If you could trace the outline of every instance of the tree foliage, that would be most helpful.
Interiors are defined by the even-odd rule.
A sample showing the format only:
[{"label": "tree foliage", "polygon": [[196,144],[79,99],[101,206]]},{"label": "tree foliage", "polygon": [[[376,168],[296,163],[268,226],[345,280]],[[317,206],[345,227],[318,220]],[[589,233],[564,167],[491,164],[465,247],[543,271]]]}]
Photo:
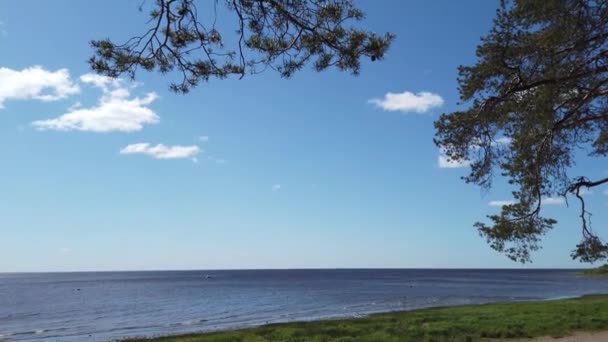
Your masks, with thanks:
[{"label": "tree foliage", "polygon": [[[249,73],[257,73],[269,68],[276,70],[284,77],[288,77],[311,61],[317,72],[332,67],[358,75],[362,57],[368,57],[373,61],[382,59],[394,36],[389,33],[380,35],[357,28],[352,24],[364,19],[364,13],[353,5],[352,0],[156,0],[150,15],[150,27],[142,34],[134,37],[119,45],[109,39],[95,40],[91,42],[95,52],[88,62],[97,73],[114,77],[124,74],[134,77],[138,68],[165,73],[174,70],[181,72],[181,81],[172,83],[170,88],[176,92],[185,93],[198,84],[212,78],[223,79],[231,75],[242,77]],[[235,43],[225,45],[224,33],[216,28],[217,11],[220,4],[224,4],[235,17],[236,29]],[[213,13],[214,21],[203,24],[199,17],[199,9],[201,5]]]},{"label": "tree foliage", "polygon": [[459,89],[462,102],[467,104],[466,110],[443,114],[435,124],[436,134],[435,143],[443,149],[451,160],[472,162],[470,172],[464,179],[485,188],[491,187],[494,174],[506,177],[515,190],[513,204],[503,206],[500,214],[488,216],[490,224],[479,222],[475,225],[491,246],[514,260],[525,262],[530,261],[530,253],[540,247],[540,238],[555,225],[556,220],[541,216],[541,208],[544,198],[557,195],[574,198],[580,205],[582,239],[571,254],[573,258],[586,262],[591,262],[608,258],[608,245],[592,230],[582,194],[583,190],[608,184],[608,178],[602,178],[602,174],[569,176],[568,172],[574,163],[575,153],[585,152],[594,157],[605,158],[608,153],[608,0],[503,0],[497,13],[493,27],[478,47],[476,65],[459,67]]}]

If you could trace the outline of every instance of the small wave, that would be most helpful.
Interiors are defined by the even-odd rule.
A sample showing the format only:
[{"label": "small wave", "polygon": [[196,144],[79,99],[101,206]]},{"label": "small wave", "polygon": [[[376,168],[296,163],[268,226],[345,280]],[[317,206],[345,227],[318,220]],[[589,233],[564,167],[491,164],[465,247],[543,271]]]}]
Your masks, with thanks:
[{"label": "small wave", "polygon": [[343,306],[343,310],[350,310],[355,309],[372,306],[376,305],[376,302],[371,302],[367,303],[362,303],[349,305]]},{"label": "small wave", "polygon": [[31,313],[13,314],[9,314],[4,316],[0,316],[0,320],[5,320],[12,319],[17,320],[17,319],[21,320],[21,319],[34,317],[39,316],[42,314],[38,312],[36,313]]},{"label": "small wave", "polygon": [[181,322],[177,323],[173,323],[166,325],[171,327],[184,326],[188,326],[200,324],[209,321],[206,319],[191,319],[193,320],[188,320]]},{"label": "small wave", "polygon": [[212,318],[212,320],[223,320],[227,319],[236,318],[240,316],[238,315],[228,315],[224,316],[216,317]]},{"label": "small wave", "polygon": [[39,335],[47,333],[53,334],[54,333],[58,333],[69,330],[69,328],[57,328],[55,329],[41,329],[22,331],[10,333],[4,333],[0,334],[0,341],[4,341],[12,336],[20,336]]},{"label": "small wave", "polygon": [[47,330],[41,329],[37,330],[30,330],[26,331],[16,332],[12,334],[6,335],[0,335],[0,338],[11,336],[19,336],[38,335],[42,334]]},{"label": "small wave", "polygon": [[578,295],[564,295],[562,296],[556,296],[543,299],[540,300],[543,301],[551,301],[555,300],[572,299],[581,297]]},{"label": "small wave", "polygon": [[186,326],[190,325],[194,325],[202,323],[208,321],[205,319],[191,319],[193,320],[188,320],[180,323],[180,325]]}]

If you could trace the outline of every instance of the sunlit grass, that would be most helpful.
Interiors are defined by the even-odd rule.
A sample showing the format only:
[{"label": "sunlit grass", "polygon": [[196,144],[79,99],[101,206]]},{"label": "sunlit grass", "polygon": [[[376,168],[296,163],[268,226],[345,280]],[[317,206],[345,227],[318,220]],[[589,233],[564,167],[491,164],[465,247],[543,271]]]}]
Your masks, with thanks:
[{"label": "sunlit grass", "polygon": [[391,313],[372,315],[364,318],[265,325],[255,328],[204,334],[194,334],[179,336],[158,338],[151,340],[156,342],[243,341],[410,341],[414,342],[427,341],[479,341],[491,338],[520,338],[540,336],[563,336],[575,331],[594,331],[608,329],[608,295],[599,295],[565,300],[475,305],[427,309],[408,312]]}]

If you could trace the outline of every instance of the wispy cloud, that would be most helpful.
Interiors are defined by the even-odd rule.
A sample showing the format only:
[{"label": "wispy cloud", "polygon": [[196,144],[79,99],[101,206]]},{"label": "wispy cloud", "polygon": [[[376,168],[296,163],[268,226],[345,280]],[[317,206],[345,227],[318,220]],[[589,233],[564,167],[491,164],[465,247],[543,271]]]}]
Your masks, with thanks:
[{"label": "wispy cloud", "polygon": [[159,122],[159,117],[153,110],[148,107],[158,96],[153,92],[147,93],[143,98],[137,97],[131,97],[130,88],[124,85],[123,81],[103,76],[91,74],[86,74],[80,77],[81,82],[102,89],[102,95],[97,105],[89,108],[71,107],[65,114],[53,119],[35,121],[31,124],[39,130],[49,130],[70,131],[74,130],[98,132],[109,132],[116,131],[129,132],[142,130],[144,124],[155,124]]},{"label": "wispy cloud", "polygon": [[206,161],[212,162],[218,164],[223,164],[227,163],[227,160],[220,158],[217,157],[212,155],[207,155]]},{"label": "wispy cloud", "polygon": [[517,203],[513,200],[494,200],[489,202],[489,205],[495,207],[501,207],[507,205],[511,205]]},{"label": "wispy cloud", "polygon": [[74,94],[79,93],[80,89],[72,80],[67,69],[61,69],[54,71],[48,71],[39,66],[34,66],[20,70],[15,70],[4,67],[0,68],[0,109],[4,108],[4,102],[7,100],[25,100],[56,101],[62,99]]},{"label": "wispy cloud", "polygon": [[545,197],[547,198],[542,198],[542,204],[545,205],[561,205],[565,203],[565,199],[562,197]]},{"label": "wispy cloud", "polygon": [[579,195],[583,196],[592,195],[593,195],[593,192],[587,188],[581,187],[579,191]]},{"label": "wispy cloud", "polygon": [[[545,205],[560,205],[565,204],[565,199],[562,197],[544,197],[546,198],[542,198],[542,204]],[[509,205],[514,204],[517,202],[513,200],[494,200],[487,203],[491,206],[497,207],[501,207],[505,205]]]},{"label": "wispy cloud", "polygon": [[202,142],[206,142],[209,141],[209,137],[205,135],[201,136],[200,137],[199,135],[198,140]]},{"label": "wispy cloud", "polygon": [[278,184],[273,184],[272,187],[272,191],[276,192],[277,191],[281,190],[282,186],[281,184],[277,183]]},{"label": "wispy cloud", "polygon": [[173,159],[194,158],[201,151],[199,147],[195,145],[187,146],[176,145],[172,146],[168,146],[160,144],[153,146],[148,143],[137,143],[135,144],[131,144],[121,149],[119,153],[124,155],[137,154],[141,154],[149,156],[156,159]]},{"label": "wispy cloud", "polygon": [[71,253],[71,249],[66,247],[62,247],[61,249],[60,247],[58,251],[62,254],[67,254]]},{"label": "wispy cloud", "polygon": [[429,92],[425,92],[413,93],[405,90],[403,93],[388,93],[382,98],[375,98],[368,101],[370,103],[386,111],[396,111],[407,112],[424,113],[434,108],[437,108],[442,106],[444,102],[443,98],[436,94]]},{"label": "wispy cloud", "polygon": [[446,154],[444,148],[440,148],[440,153],[437,159],[437,166],[440,168],[461,168],[466,167],[470,165],[470,161],[459,161],[450,159]]}]

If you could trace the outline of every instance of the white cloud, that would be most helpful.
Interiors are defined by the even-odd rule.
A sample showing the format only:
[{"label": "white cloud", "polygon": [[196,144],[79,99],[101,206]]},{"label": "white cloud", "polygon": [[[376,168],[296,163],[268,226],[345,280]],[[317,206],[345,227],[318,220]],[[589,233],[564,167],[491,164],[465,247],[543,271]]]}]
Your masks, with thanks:
[{"label": "white cloud", "polygon": [[282,185],[277,183],[278,184],[274,184],[272,187],[272,190],[275,192],[280,190],[282,187]]},{"label": "white cloud", "polygon": [[425,113],[431,109],[439,107],[443,105],[444,101],[442,97],[436,94],[429,92],[420,92],[416,94],[405,90],[403,93],[387,93],[382,99],[376,98],[369,100],[368,102],[386,111],[395,111],[408,112]]},{"label": "white cloud", "polygon": [[440,148],[440,153],[437,160],[437,164],[439,168],[459,168],[466,167],[470,165],[470,161],[461,161],[451,160],[445,153],[445,152],[444,148]]},{"label": "white cloud", "polygon": [[504,137],[504,136],[494,140],[496,141],[492,144],[495,145],[507,145],[511,144],[512,139],[509,137]]},{"label": "white cloud", "polygon": [[199,140],[202,142],[206,142],[209,141],[209,137],[207,136],[199,136],[198,139]]},{"label": "white cloud", "polygon": [[491,206],[497,207],[501,207],[507,205],[511,205],[517,203],[513,200],[492,200],[494,201],[490,201],[489,204]]},{"label": "white cloud", "polygon": [[565,203],[565,199],[562,197],[545,197],[547,198],[542,198],[542,204],[547,205],[561,205]]},{"label": "white cloud", "polygon": [[[510,137],[506,137],[504,136],[490,142],[491,147],[506,147],[506,146],[511,144],[512,140]],[[480,139],[476,139],[469,148],[474,151],[478,151],[481,147],[482,143]]]},{"label": "white cloud", "polygon": [[59,248],[59,252],[63,254],[69,254],[71,251],[71,249],[66,247],[61,247],[63,248]]},{"label": "white cloud", "polygon": [[159,122],[159,116],[148,107],[158,96],[153,92],[147,93],[143,98],[137,97],[131,97],[129,88],[123,85],[121,80],[114,79],[104,76],[85,74],[79,78],[84,83],[90,84],[101,89],[103,93],[97,105],[89,108],[83,108],[79,106],[72,106],[65,114],[53,119],[35,121],[31,124],[39,130],[51,130],[68,131],[77,130],[81,131],[104,132],[118,131],[127,132],[138,131],[142,129],[144,124],[155,124]]},{"label": "white cloud", "polygon": [[82,107],[82,103],[80,102],[76,102],[68,108],[68,111],[73,111],[77,109]]},{"label": "white cloud", "polygon": [[438,164],[439,168],[459,168],[466,167],[470,165],[470,161],[461,161],[451,160],[445,155],[442,154],[438,156]]},{"label": "white cloud", "polygon": [[[565,203],[565,199],[562,197],[544,197],[546,198],[542,198],[542,204],[545,205],[561,205]],[[491,206],[497,207],[501,207],[504,205],[510,205],[516,203],[514,200],[495,200],[489,202],[490,207]]]},{"label": "white cloud", "polygon": [[[565,199],[562,197],[544,197],[546,198],[542,198],[542,204],[545,205],[561,205],[565,203]],[[504,205],[510,205],[516,203],[514,200],[495,200],[489,202],[489,206],[501,207]]]},{"label": "white cloud", "polygon": [[84,83],[90,84],[96,87],[100,88],[105,91],[109,91],[109,86],[112,86],[112,88],[119,88],[121,85],[121,80],[117,78],[113,78],[101,75],[90,73],[80,76],[80,81]]},{"label": "white cloud", "polygon": [[144,154],[156,159],[169,159],[194,158],[201,151],[199,147],[195,145],[187,146],[176,145],[172,146],[167,146],[162,144],[158,144],[152,147],[149,143],[137,143],[135,144],[131,144],[121,149],[119,153],[127,155],[130,154]]},{"label": "white cloud", "polygon": [[56,101],[67,97],[74,94],[79,93],[80,89],[71,79],[67,69],[60,69],[56,71],[48,71],[39,66],[33,66],[20,70],[15,70],[3,67],[0,68],[0,109],[4,108],[4,101],[12,99],[19,100],[25,100]]}]

